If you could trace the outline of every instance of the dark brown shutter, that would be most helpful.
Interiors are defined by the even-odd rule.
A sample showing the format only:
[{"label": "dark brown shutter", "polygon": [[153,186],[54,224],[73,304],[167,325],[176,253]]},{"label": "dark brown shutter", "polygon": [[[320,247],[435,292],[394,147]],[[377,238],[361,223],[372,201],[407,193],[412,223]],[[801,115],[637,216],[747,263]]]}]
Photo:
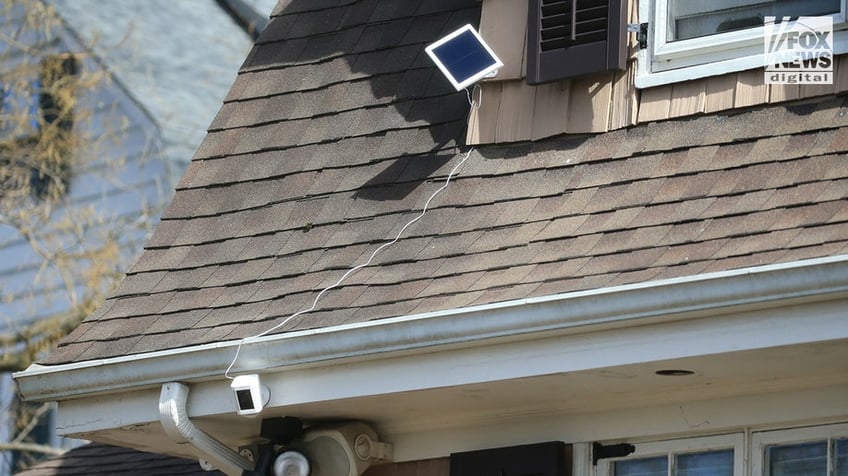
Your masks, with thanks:
[{"label": "dark brown shutter", "polygon": [[529,0],[527,51],[527,80],[531,85],[611,70],[625,69],[625,0]]},{"label": "dark brown shutter", "polygon": [[41,115],[46,125],[55,125],[63,131],[69,133],[73,127],[73,117],[72,102],[67,101],[69,97],[73,96],[72,92],[76,83],[69,78],[77,75],[80,67],[77,58],[71,55],[57,55],[47,57],[42,61],[40,79],[40,90],[36,92],[38,96],[38,104]]},{"label": "dark brown shutter", "polygon": [[451,454],[450,471],[450,476],[570,476],[572,472],[572,447],[561,442],[544,443],[457,453]]}]

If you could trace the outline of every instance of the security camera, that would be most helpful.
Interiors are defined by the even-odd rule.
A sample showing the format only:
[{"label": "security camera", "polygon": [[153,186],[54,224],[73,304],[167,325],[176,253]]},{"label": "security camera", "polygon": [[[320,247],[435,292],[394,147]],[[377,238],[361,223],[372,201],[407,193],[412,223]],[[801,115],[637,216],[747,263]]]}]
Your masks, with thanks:
[{"label": "security camera", "polygon": [[231,389],[233,390],[237,407],[237,414],[252,417],[260,413],[269,400],[270,396],[270,392],[267,386],[262,385],[258,374],[250,374],[248,375],[241,375],[234,378],[231,383]]}]

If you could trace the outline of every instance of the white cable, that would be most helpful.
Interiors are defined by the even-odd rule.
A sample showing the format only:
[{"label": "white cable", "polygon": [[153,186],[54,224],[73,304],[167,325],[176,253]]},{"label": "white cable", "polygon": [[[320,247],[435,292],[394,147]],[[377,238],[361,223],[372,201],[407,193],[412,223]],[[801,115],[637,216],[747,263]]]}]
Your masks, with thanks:
[{"label": "white cable", "polygon": [[[239,356],[242,346],[246,341],[262,337],[284,326],[293,319],[314,310],[324,294],[337,287],[350,276],[361,269],[370,265],[375,257],[385,249],[399,241],[404,232],[412,225],[421,219],[426,214],[433,199],[449,186],[451,180],[459,169],[470,156],[475,149],[471,148],[465,153],[463,158],[453,167],[443,185],[438,189],[427,199],[421,212],[402,227],[393,240],[383,244],[374,250],[366,262],[351,268],[340,277],[336,282],[320,291],[314,299],[310,307],[296,312],[290,315],[274,326],[258,334],[240,339],[233,359],[225,371],[225,377],[231,380],[235,378],[229,375]],[[472,110],[480,107],[480,103],[472,99],[472,94],[466,87],[466,93]],[[474,85],[475,91],[480,90],[480,101],[482,100],[482,91],[479,85]]]}]

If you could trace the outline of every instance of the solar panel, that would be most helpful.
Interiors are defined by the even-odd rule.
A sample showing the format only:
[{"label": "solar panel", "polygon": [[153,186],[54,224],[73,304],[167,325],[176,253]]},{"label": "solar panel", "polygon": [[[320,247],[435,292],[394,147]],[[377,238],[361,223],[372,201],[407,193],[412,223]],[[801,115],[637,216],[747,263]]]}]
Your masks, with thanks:
[{"label": "solar panel", "polygon": [[426,47],[426,52],[437,66],[456,89],[460,90],[474,83],[503,66],[500,60],[471,25],[466,25]]}]

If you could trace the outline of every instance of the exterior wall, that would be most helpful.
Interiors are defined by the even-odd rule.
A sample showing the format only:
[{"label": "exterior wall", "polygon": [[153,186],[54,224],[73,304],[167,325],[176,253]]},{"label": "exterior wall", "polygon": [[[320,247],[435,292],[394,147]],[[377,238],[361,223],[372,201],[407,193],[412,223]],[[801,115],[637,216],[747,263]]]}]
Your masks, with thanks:
[{"label": "exterior wall", "polygon": [[[639,90],[634,85],[637,46],[634,33],[629,35],[627,71],[606,73],[532,86],[524,82],[527,3],[511,0],[484,0],[480,29],[482,35],[506,65],[494,79],[481,83],[481,106],[471,112],[466,140],[468,144],[496,143],[535,140],[559,134],[599,133],[648,122],[833,94],[848,92],[848,56],[838,57],[834,65],[834,84],[822,86],[782,85],[765,85],[761,68]],[[637,0],[630,0],[628,24],[638,23]]]},{"label": "exterior wall", "polygon": [[[76,240],[83,240],[87,247],[99,246],[106,239],[114,239],[118,247],[115,266],[128,266],[142,248],[145,239],[171,194],[172,173],[162,152],[159,128],[147,113],[114,78],[109,77],[105,67],[87,55],[81,64],[84,75],[103,77],[94,90],[80,86],[77,90],[73,133],[79,145],[75,150],[68,192],[61,207],[52,211],[43,245],[47,250],[60,246],[72,253],[79,251]],[[33,245],[13,227],[0,224],[0,334],[13,335],[38,320],[69,313],[73,306],[86,298],[86,288],[67,286],[68,282],[82,283],[87,266],[96,267],[98,262],[59,269],[49,260],[37,253]],[[0,439],[7,442],[12,420],[11,411],[14,389],[9,373],[0,375]],[[71,31],[60,29],[53,33],[56,39],[49,41],[50,47],[41,50],[45,56],[65,52],[83,52]],[[58,446],[61,442],[55,431],[53,412],[48,412],[42,421],[37,442]],[[73,217],[94,213],[90,222],[80,223],[75,235],[68,234],[66,226],[52,226],[63,220],[63,207],[74,208]],[[46,42],[42,35],[33,33],[22,36],[34,42]],[[6,458],[0,466],[0,475],[8,474],[10,459]],[[9,61],[22,61],[6,56],[5,68],[11,68]],[[113,267],[102,272],[121,272]],[[68,273],[75,274],[68,281]]]},{"label": "exterior wall", "polygon": [[364,476],[450,476],[450,458],[438,458],[434,459],[401,463],[385,464],[371,467],[364,474]]},{"label": "exterior wall", "polygon": [[[739,448],[745,455],[746,467],[740,472],[745,475],[760,476],[752,470],[761,450],[752,442],[760,435],[786,429],[801,433],[810,428],[822,428],[848,422],[848,408],[843,398],[848,387],[843,384],[827,387],[800,389],[775,389],[769,393],[703,400],[682,401],[676,404],[629,408],[623,407],[596,412],[500,419],[489,427],[457,429],[449,433],[423,433],[397,440],[395,448],[417,446],[421,452],[449,453],[537,443],[557,440],[572,444],[574,456],[572,471],[573,476],[607,476],[604,463],[596,466],[591,463],[591,443],[614,444],[625,442],[639,446],[643,444],[691,440],[722,435],[736,436],[741,443]],[[442,457],[375,466],[365,476],[449,476],[450,457]]]},{"label": "exterior wall", "polygon": [[[79,139],[80,147],[75,150],[80,167],[74,170],[65,206],[77,209],[91,208],[102,217],[102,227],[85,230],[83,236],[87,239],[98,239],[99,233],[110,227],[121,229],[120,243],[124,262],[129,262],[140,250],[154,216],[158,215],[170,194],[170,171],[161,154],[158,128],[142,109],[116,81],[103,81],[101,86],[91,91],[82,90],[76,107],[74,133]],[[35,253],[30,243],[13,228],[0,225],[0,327],[7,331],[67,311],[73,298],[68,295],[83,290],[66,288],[57,270],[45,265],[44,260]],[[68,33],[60,34],[61,41],[55,51],[74,51],[76,46]],[[89,71],[103,70],[94,60],[87,59],[82,66]],[[61,217],[62,209],[53,212],[53,217]],[[58,243],[70,237],[55,236]]]}]

